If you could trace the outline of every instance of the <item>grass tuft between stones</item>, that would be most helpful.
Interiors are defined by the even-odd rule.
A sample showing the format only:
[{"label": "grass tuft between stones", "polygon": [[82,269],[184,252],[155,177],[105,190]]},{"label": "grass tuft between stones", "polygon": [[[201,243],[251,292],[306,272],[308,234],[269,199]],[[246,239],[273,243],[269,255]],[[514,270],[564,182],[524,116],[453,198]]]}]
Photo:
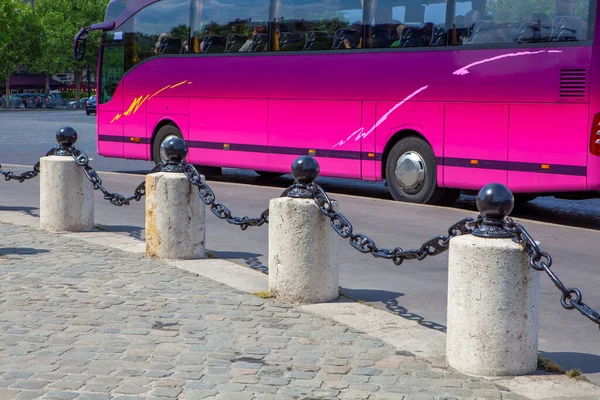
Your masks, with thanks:
[{"label": "grass tuft between stones", "polygon": [[265,291],[256,292],[252,293],[251,294],[261,298],[263,299],[267,299],[271,298],[271,296],[269,290],[265,290]]},{"label": "grass tuft between stones", "polygon": [[565,373],[565,370],[557,364],[549,359],[538,355],[537,363],[538,369],[541,369],[548,372],[555,373]]}]

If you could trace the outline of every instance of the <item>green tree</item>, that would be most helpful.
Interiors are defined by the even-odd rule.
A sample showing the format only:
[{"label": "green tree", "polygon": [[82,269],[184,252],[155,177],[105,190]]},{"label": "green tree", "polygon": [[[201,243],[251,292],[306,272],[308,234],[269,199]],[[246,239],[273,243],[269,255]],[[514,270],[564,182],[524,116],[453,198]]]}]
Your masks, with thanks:
[{"label": "green tree", "polygon": [[67,30],[64,24],[64,17],[62,13],[54,11],[50,11],[43,13],[38,9],[35,10],[39,17],[42,28],[41,43],[40,51],[33,61],[29,71],[43,74],[46,78],[45,90],[47,91],[50,77],[57,72],[67,71],[70,67],[70,61],[68,55],[72,45],[68,39],[71,32]]},{"label": "green tree", "polygon": [[38,19],[31,6],[19,0],[3,0],[0,3],[0,35],[0,78],[5,80],[5,89],[7,100],[7,107],[10,107],[10,84],[9,80],[17,65],[27,65],[31,63],[40,49],[41,26]]},{"label": "green tree", "polygon": [[44,47],[36,66],[37,70],[44,73],[48,76],[55,72],[70,71],[75,74],[76,94],[77,104],[79,104],[81,84],[86,70],[90,73],[96,73],[100,44],[100,33],[91,31],[86,48],[86,55],[84,61],[76,61],[73,57],[73,40],[78,31],[82,28],[103,20],[109,0],[36,0],[36,11],[40,14],[45,33]]}]

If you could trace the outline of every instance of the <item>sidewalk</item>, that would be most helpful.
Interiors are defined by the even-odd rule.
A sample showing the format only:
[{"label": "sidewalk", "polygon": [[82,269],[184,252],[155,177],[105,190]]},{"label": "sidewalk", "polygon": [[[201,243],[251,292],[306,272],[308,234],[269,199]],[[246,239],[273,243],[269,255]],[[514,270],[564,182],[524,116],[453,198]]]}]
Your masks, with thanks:
[{"label": "sidewalk", "polygon": [[[76,234],[49,234],[27,227],[0,222],[0,399],[174,399],[370,399],[436,400],[467,399],[527,399],[492,381],[465,376],[452,371],[439,362],[423,359],[355,329],[309,312],[306,307],[293,307],[260,298],[163,262],[149,259],[138,252],[127,252],[76,239]],[[561,376],[549,384],[558,386],[584,384],[586,396],[566,396],[561,398],[600,399],[597,387]]]}]

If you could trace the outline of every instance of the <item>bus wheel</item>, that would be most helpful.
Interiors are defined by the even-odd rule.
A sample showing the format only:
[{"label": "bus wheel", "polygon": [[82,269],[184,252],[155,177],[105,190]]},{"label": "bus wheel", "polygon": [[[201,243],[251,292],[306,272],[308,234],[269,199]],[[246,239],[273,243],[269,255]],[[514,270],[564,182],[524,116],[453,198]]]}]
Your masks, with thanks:
[{"label": "bus wheel", "polygon": [[154,140],[152,150],[152,157],[153,161],[157,164],[163,161],[166,161],[166,156],[162,150],[162,144],[167,141],[174,138],[178,138],[183,139],[181,132],[176,126],[172,125],[166,125],[161,127],[157,133]]},{"label": "bus wheel", "polygon": [[284,175],[284,173],[275,172],[267,171],[263,171],[255,170],[255,171],[260,177],[268,179],[276,178],[280,177]]},{"label": "bus wheel", "polygon": [[438,204],[443,198],[446,191],[437,186],[437,169],[435,157],[432,148],[424,141],[416,137],[406,137],[395,144],[388,156],[386,167],[386,178],[390,192],[395,200],[415,203],[430,204]]}]

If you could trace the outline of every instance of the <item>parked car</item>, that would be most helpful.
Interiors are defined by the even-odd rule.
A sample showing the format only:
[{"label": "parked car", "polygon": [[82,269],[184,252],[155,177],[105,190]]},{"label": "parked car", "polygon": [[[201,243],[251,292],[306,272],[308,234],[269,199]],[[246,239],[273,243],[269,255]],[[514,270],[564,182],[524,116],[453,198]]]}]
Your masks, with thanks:
[{"label": "parked car", "polygon": [[93,97],[92,95],[86,103],[86,115],[90,115],[92,113],[96,114],[96,96],[94,95]]},{"label": "parked car", "polygon": [[42,108],[56,108],[57,104],[57,102],[53,96],[45,94],[41,94],[39,95],[42,101]]},{"label": "parked car", "polygon": [[44,101],[42,96],[44,96],[42,94],[34,93],[22,93],[24,94],[19,94],[16,96],[20,96],[24,101],[26,107],[29,108],[43,108],[44,106]]},{"label": "parked car", "polygon": [[[85,106],[88,99],[89,98],[85,97],[80,99],[79,108],[83,108]],[[68,107],[71,108],[78,108],[77,105],[77,101],[75,100],[73,100],[68,103]]]},{"label": "parked car", "polygon": [[[18,96],[14,95],[10,95],[10,102],[11,108],[18,108],[22,109],[25,108],[25,105],[22,98]],[[1,98],[0,96],[0,107],[6,108],[6,96],[2,96]]]}]

